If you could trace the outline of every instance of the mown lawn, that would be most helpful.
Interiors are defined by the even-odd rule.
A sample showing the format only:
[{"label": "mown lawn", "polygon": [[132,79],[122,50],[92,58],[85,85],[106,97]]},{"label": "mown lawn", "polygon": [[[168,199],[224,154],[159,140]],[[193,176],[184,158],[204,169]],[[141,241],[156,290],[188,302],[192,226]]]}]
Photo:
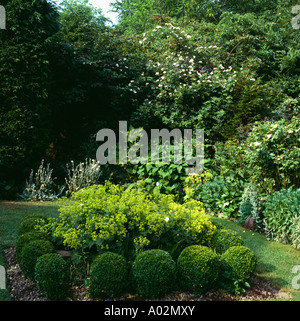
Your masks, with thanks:
[{"label": "mown lawn", "polygon": [[[17,236],[17,228],[21,218],[26,215],[30,213],[44,213],[49,217],[53,217],[58,215],[58,207],[55,203],[51,202],[18,202],[0,201],[0,265],[4,265],[3,254],[3,250],[15,244]],[[0,301],[5,301],[10,300],[9,290],[0,290]]]},{"label": "mown lawn", "polygon": [[[300,291],[292,289],[292,279],[296,276],[292,272],[293,266],[300,265],[300,252],[289,245],[285,245],[274,241],[269,241],[262,235],[258,233],[246,231],[243,227],[234,222],[219,218],[213,219],[222,224],[227,228],[234,230],[243,238],[245,245],[254,251],[258,259],[257,274],[287,292],[292,296],[292,300],[300,301]],[[21,218],[25,215],[31,213],[43,213],[50,217],[54,217],[58,215],[58,206],[52,202],[14,202],[2,201],[0,204],[0,265],[4,265],[3,254],[4,249],[15,244],[17,227]],[[0,301],[5,301],[10,300],[9,290],[0,290]]]},{"label": "mown lawn", "polygon": [[300,290],[294,290],[292,286],[292,279],[297,275],[292,273],[292,270],[295,265],[300,265],[300,251],[289,245],[285,245],[275,241],[268,241],[266,237],[258,233],[246,230],[240,225],[234,222],[225,219],[213,218],[215,220],[223,225],[227,228],[236,231],[242,238],[246,246],[247,246],[254,252],[258,259],[258,263],[256,271],[256,274],[277,286],[284,291],[288,292],[292,296],[292,300],[300,301]]}]

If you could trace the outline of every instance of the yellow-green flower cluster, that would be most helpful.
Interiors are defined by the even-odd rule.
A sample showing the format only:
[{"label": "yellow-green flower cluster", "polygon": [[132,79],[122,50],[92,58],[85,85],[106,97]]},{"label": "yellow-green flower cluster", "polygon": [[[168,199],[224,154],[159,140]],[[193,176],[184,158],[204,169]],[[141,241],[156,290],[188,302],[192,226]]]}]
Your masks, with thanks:
[{"label": "yellow-green flower cluster", "polygon": [[48,228],[56,238],[62,238],[65,245],[72,249],[90,248],[94,245],[101,249],[115,250],[121,247],[131,248],[138,252],[155,245],[168,241],[172,242],[172,235],[181,236],[188,235],[193,242],[202,243],[209,242],[216,228],[211,222],[209,216],[205,215],[202,203],[192,200],[182,204],[175,203],[173,196],[161,194],[157,191],[151,196],[142,191],[134,189],[127,190],[121,186],[106,181],[106,185],[96,185],[76,192],[70,200],[64,200],[59,210],[60,214],[58,218],[50,223]]},{"label": "yellow-green flower cluster", "polygon": [[200,175],[188,175],[185,180],[184,185],[184,191],[186,195],[185,198],[189,200],[194,198],[195,194],[197,191],[197,186],[200,184],[205,183],[210,180],[211,180],[213,176],[209,171],[206,171]]}]

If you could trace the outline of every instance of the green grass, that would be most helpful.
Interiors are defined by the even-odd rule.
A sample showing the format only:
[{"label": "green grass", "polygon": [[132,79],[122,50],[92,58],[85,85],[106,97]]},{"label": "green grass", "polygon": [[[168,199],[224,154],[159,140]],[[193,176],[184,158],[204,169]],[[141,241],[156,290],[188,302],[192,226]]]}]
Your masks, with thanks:
[{"label": "green grass", "polygon": [[[243,227],[238,224],[231,221],[219,218],[212,219],[221,224],[226,228],[234,230],[243,238],[245,245],[254,251],[258,259],[258,264],[256,274],[274,284],[279,288],[288,293],[292,298],[291,300],[300,301],[300,291],[292,289],[292,280],[295,275],[291,273],[293,266],[300,265],[300,252],[291,246],[282,244],[274,241],[269,241],[262,235],[258,233],[246,231]],[[8,202],[4,201],[0,203],[0,265],[4,265],[3,255],[3,250],[15,244],[17,235],[16,234],[17,228],[21,218],[25,215],[31,213],[43,213],[50,217],[54,217],[58,215],[58,206],[52,202]],[[10,300],[10,296],[8,290],[0,290],[0,301],[5,301]]]},{"label": "green grass", "polygon": [[[0,265],[5,266],[3,256],[3,250],[12,246],[15,244],[17,236],[16,231],[21,218],[26,215],[32,213],[44,213],[49,217],[53,217],[58,215],[58,207],[55,203],[51,202],[16,202],[0,201]],[[6,301],[11,300],[10,295],[8,290],[0,290],[0,301]]]},{"label": "green grass", "polygon": [[300,251],[289,245],[285,245],[275,241],[268,241],[266,237],[261,234],[254,232],[245,230],[242,226],[234,222],[227,220],[218,218],[214,218],[215,221],[222,224],[226,228],[236,231],[242,238],[246,246],[250,248],[255,254],[257,256],[258,262],[256,274],[271,283],[275,284],[280,289],[287,292],[292,298],[291,300],[300,301],[300,290],[294,290],[292,286],[292,279],[297,275],[292,273],[292,268],[296,265],[300,265]]}]

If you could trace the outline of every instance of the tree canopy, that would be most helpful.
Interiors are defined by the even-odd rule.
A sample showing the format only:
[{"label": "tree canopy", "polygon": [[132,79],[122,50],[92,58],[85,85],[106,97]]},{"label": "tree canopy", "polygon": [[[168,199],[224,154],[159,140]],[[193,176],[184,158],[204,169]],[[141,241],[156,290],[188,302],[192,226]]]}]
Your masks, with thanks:
[{"label": "tree canopy", "polygon": [[0,192],[4,195],[15,195],[32,168],[36,168],[42,159],[51,162],[58,176],[63,169],[63,164],[71,159],[82,161],[88,157],[95,157],[97,146],[94,135],[102,128],[117,128],[119,120],[127,120],[133,127],[154,128],[205,128],[207,142],[211,145],[247,136],[255,121],[284,119],[289,122],[293,116],[299,116],[300,31],[292,28],[292,7],[297,1],[234,0],[117,0],[112,9],[119,13],[119,23],[115,26],[109,26],[101,10],[97,10],[86,0],[65,0],[59,8],[52,1],[40,0],[31,1],[3,0],[1,4],[5,7],[7,14],[7,28],[0,31]]}]

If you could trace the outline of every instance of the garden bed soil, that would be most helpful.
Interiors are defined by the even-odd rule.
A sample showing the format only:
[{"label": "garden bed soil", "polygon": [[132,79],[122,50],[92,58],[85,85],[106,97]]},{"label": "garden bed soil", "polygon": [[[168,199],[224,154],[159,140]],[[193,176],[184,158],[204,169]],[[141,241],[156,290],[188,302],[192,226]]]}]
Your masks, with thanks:
[{"label": "garden bed soil", "polygon": [[[253,276],[250,281],[251,287],[238,297],[232,294],[218,291],[210,291],[202,295],[196,295],[184,292],[174,292],[160,299],[160,301],[238,301],[257,301],[275,299],[282,299],[287,300],[291,298],[286,292],[282,291],[273,285],[263,280],[257,276]],[[50,301],[39,290],[36,284],[30,280],[26,278],[17,263],[15,252],[15,248],[10,248],[3,251],[6,264],[7,280],[8,286],[12,299],[16,301]],[[93,301],[88,295],[88,291],[85,287],[83,282],[79,282],[78,285],[73,285],[71,295],[68,299],[70,301]],[[136,295],[126,294],[115,300],[118,301],[145,301],[145,299]]]}]

